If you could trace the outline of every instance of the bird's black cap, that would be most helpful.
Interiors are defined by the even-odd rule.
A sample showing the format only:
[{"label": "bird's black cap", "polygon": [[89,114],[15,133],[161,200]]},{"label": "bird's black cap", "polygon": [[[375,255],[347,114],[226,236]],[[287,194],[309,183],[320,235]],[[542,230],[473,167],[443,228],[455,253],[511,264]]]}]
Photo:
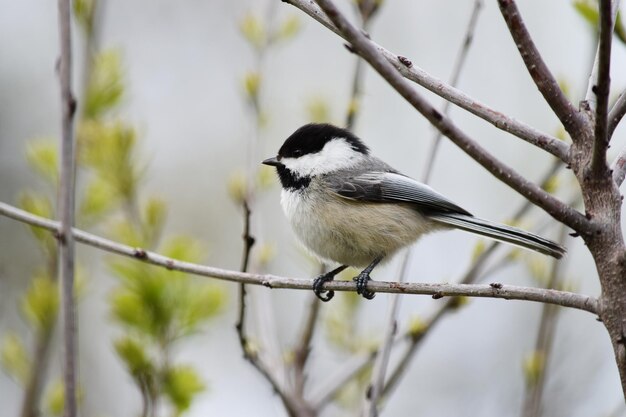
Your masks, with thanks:
[{"label": "bird's black cap", "polygon": [[366,155],[369,154],[369,148],[356,136],[348,130],[329,124],[310,123],[301,127],[288,137],[278,152],[279,159],[285,157],[297,158],[303,155],[315,153],[321,151],[327,142],[335,138],[343,138],[356,151]]}]

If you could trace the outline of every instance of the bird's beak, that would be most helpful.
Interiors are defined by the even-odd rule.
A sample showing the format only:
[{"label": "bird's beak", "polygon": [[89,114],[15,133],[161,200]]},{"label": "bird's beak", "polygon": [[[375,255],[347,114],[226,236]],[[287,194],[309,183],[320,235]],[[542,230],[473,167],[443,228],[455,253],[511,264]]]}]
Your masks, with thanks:
[{"label": "bird's beak", "polygon": [[282,165],[276,157],[272,157],[262,161],[262,165],[263,164],[271,166],[278,166]]}]

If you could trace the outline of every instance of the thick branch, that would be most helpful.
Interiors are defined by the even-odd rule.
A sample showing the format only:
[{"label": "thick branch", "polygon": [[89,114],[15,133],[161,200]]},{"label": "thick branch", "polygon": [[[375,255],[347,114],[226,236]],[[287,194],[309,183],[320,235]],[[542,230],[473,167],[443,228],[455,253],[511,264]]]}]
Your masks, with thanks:
[{"label": "thick branch", "polygon": [[75,417],[77,412],[76,403],[76,360],[77,356],[76,335],[76,325],[74,291],[74,237],[72,233],[72,227],[74,223],[74,166],[75,162],[73,125],[76,103],[71,90],[72,70],[71,37],[71,6],[69,0],[58,0],[60,44],[59,77],[61,94],[62,121],[61,150],[61,165],[60,186],[58,202],[60,221],[58,229],[59,260],[61,287],[61,305],[63,321],[64,355],[64,379],[65,399],[64,416],[69,417]]},{"label": "thick branch", "polygon": [[[459,90],[434,77],[415,65],[408,59],[391,52],[373,42],[371,42],[378,52],[405,77],[434,93],[490,123],[498,128],[514,135],[529,143],[538,147],[550,153],[563,161],[568,162],[569,145],[554,137],[541,132],[536,129],[502,113],[478,101]],[[283,0],[301,10],[333,32],[345,39],[349,40],[324,14],[316,4],[314,0]]]},{"label": "thick branch", "polygon": [[521,16],[514,0],[498,0],[501,12],[529,73],[543,97],[562,123],[566,130],[575,141],[580,135],[580,131],[588,128],[586,120],[569,101],[559,86],[556,80],[543,60],[530,35]]},{"label": "thick branch", "polygon": [[608,105],[610,89],[610,74],[611,50],[613,31],[613,26],[611,8],[611,0],[600,0],[599,5],[600,27],[600,35],[598,51],[598,77],[594,86],[593,91],[596,96],[596,102],[594,142],[591,166],[592,172],[599,176],[605,174],[608,169],[606,158],[606,153],[609,145],[608,128]]},{"label": "thick branch", "polygon": [[625,114],[626,114],[626,91],[623,91],[613,106],[608,115],[608,137],[611,138],[616,128]]},{"label": "thick branch", "polygon": [[[515,300],[522,300],[547,303],[588,311],[594,314],[598,314],[598,300],[590,296],[564,291],[515,286],[419,283],[404,283],[377,281],[370,281],[367,288],[373,292],[430,295],[437,299],[448,296],[461,296]],[[313,280],[282,277],[268,274],[245,273],[175,260],[156,253],[118,243],[75,228],[72,233],[77,241],[102,250],[136,259],[147,263],[164,267],[168,269],[222,280],[275,288],[312,290]],[[61,223],[34,215],[9,205],[0,202],[0,214],[24,223],[43,228],[53,232],[58,232]],[[356,284],[351,281],[333,281],[325,284],[323,289],[338,291],[356,291]]]},{"label": "thick branch", "polygon": [[572,208],[566,205],[523,177],[511,168],[500,161],[483,148],[427,102],[422,96],[417,93],[369,40],[366,36],[351,25],[328,0],[321,0],[317,3],[324,9],[329,17],[351,43],[354,49],[375,68],[380,75],[435,127],[470,156],[496,177],[550,214],[554,218],[577,231],[587,229],[589,222],[584,216]]}]

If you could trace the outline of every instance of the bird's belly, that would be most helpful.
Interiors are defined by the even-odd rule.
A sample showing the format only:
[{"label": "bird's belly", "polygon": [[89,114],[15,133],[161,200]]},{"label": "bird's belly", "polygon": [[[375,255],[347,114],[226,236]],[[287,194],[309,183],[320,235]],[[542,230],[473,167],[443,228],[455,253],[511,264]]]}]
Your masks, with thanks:
[{"label": "bird's belly", "polygon": [[401,204],[363,203],[331,197],[327,200],[313,204],[306,199],[298,198],[289,192],[283,192],[282,205],[295,233],[304,246],[322,260],[358,267],[366,266],[379,256],[388,257],[394,254],[399,249],[412,243],[423,234],[435,229],[435,225],[414,209]]}]

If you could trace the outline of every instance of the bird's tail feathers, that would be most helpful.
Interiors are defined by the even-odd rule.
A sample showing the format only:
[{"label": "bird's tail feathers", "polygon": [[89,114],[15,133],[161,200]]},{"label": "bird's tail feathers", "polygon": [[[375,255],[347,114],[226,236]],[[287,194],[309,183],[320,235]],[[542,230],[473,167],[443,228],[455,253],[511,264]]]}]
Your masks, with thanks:
[{"label": "bird's tail feathers", "polygon": [[502,224],[495,223],[468,215],[453,213],[438,213],[436,214],[430,214],[429,218],[437,222],[470,232],[515,245],[542,253],[560,259],[566,253],[566,249],[562,246],[552,241],[520,229]]}]

